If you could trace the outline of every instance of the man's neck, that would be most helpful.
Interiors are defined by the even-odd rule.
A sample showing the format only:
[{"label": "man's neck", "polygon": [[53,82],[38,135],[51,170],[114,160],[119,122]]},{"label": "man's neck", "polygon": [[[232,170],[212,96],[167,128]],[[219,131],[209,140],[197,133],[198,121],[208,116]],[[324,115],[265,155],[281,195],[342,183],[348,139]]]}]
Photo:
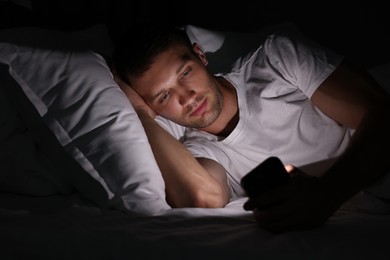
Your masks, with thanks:
[{"label": "man's neck", "polygon": [[219,87],[223,96],[223,105],[221,113],[217,119],[213,124],[208,127],[199,130],[203,131],[222,137],[226,137],[233,131],[237,124],[239,120],[239,113],[237,97],[237,93],[235,87],[228,81],[222,77],[218,77],[217,79]]}]

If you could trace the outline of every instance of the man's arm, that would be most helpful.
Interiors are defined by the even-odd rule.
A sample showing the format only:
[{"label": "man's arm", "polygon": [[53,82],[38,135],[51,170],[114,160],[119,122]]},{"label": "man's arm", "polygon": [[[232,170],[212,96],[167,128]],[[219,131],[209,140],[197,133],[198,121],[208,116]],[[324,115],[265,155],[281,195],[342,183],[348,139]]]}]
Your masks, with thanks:
[{"label": "man's arm", "polygon": [[339,159],[321,178],[325,185],[330,185],[343,193],[348,198],[372,184],[382,176],[389,171],[388,156],[388,148],[390,144],[389,128],[387,120],[390,115],[390,95],[372,79],[367,72],[359,70],[344,62],[336,70],[318,89],[312,96],[312,102],[323,112],[336,121],[343,125],[356,129],[356,131],[349,146],[343,155]]},{"label": "man's arm", "polygon": [[[388,94],[375,83],[369,75],[352,67],[344,61],[320,86],[315,92],[311,99],[314,105],[331,118],[343,125],[356,129],[351,143],[343,155],[319,178],[307,176],[303,174],[297,174],[292,178],[290,183],[272,191],[254,200],[250,200],[243,206],[247,209],[255,209],[255,215],[260,225],[274,232],[282,232],[297,229],[313,228],[323,223],[347,200],[363,189],[374,183],[389,170],[387,149],[390,145],[390,128],[386,121],[390,114],[390,99]],[[276,202],[276,206],[266,207]]]},{"label": "man's arm", "polygon": [[218,163],[212,160],[204,158],[195,159],[186,147],[161,127],[154,119],[156,114],[131,87],[116,77],[115,79],[127,96],[135,109],[142,123],[165,182],[167,201],[172,207],[224,207],[229,201],[230,197],[225,169]]}]

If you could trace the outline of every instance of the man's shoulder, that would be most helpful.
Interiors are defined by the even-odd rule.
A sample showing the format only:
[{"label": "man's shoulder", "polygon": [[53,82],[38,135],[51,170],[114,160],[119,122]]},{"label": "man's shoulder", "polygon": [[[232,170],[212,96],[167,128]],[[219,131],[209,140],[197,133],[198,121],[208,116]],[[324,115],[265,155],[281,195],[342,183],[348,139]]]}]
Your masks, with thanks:
[{"label": "man's shoulder", "polygon": [[186,127],[185,127],[173,122],[172,121],[160,116],[155,117],[155,121],[169,133],[173,136],[178,140],[183,140],[184,136],[185,138]]}]

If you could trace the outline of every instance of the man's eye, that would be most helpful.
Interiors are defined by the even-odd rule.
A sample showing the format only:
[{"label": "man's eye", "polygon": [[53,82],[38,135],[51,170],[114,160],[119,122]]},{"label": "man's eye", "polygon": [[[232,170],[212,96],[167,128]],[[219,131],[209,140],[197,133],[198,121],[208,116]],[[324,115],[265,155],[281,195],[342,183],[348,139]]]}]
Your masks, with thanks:
[{"label": "man's eye", "polygon": [[162,103],[166,101],[166,99],[167,101],[170,95],[170,92],[168,91],[166,92],[164,92],[161,96],[159,100],[159,103]]},{"label": "man's eye", "polygon": [[187,69],[187,70],[183,72],[182,77],[183,79],[188,77],[191,71],[191,69]]}]

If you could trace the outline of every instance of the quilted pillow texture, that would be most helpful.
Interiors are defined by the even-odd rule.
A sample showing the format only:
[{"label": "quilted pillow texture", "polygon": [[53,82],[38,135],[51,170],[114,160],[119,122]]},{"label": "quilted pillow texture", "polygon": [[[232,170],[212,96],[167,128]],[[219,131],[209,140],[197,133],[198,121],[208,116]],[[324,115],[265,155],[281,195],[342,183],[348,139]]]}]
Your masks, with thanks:
[{"label": "quilted pillow texture", "polygon": [[[44,123],[51,131],[64,149],[84,170],[88,178],[80,178],[80,172],[66,172],[62,179],[69,180],[76,190],[99,205],[106,205],[120,209],[148,214],[158,214],[170,208],[165,200],[165,188],[163,180],[140,120],[125,95],[115,82],[108,66],[103,57],[93,51],[63,51],[21,46],[9,43],[0,43],[0,62],[8,65],[10,75],[14,78],[37,111],[22,111],[28,113],[38,112]],[[104,191],[104,196],[91,196],[91,186]],[[47,178],[52,179],[52,175]]]}]

